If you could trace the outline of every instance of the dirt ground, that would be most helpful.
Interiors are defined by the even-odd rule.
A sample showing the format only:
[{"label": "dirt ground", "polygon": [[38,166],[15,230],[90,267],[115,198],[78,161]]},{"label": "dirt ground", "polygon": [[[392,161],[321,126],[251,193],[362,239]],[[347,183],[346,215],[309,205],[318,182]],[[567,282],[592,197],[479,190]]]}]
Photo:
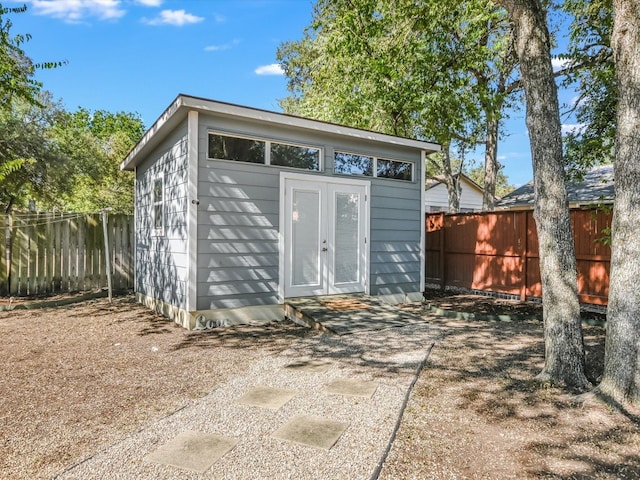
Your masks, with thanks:
[{"label": "dirt ground", "polygon": [[[587,395],[587,400],[533,380],[545,362],[542,321],[491,322],[455,320],[440,318],[431,322],[440,334],[410,399],[394,444],[381,475],[385,479],[576,479],[640,479],[640,409],[628,407],[618,411]],[[541,315],[541,305],[467,295],[445,295],[435,291],[429,294],[431,304],[441,308],[467,312],[532,316],[537,312]],[[604,355],[604,328],[600,326],[585,326],[583,332],[586,354],[586,375],[595,385],[602,374]],[[585,319],[603,321],[605,315],[582,312]]]},{"label": "dirt ground", "polygon": [[115,297],[112,305],[104,298],[59,307],[30,310],[0,311],[0,362],[4,371],[0,379],[0,479],[45,479],[55,474],[142,427],[147,422],[163,417],[184,406],[191,400],[204,395],[231,376],[242,372],[261,355],[277,354],[298,337],[314,333],[293,324],[282,322],[259,328],[247,327],[191,333],[135,302],[132,296]]},{"label": "dirt ground", "polygon": [[[49,309],[0,311],[0,334],[3,341],[0,357],[5,372],[0,377],[0,479],[48,478],[99,449],[112,444],[148,422],[175,411],[251,365],[259,356],[277,354],[301,337],[318,333],[284,322],[264,327],[239,327],[190,333],[134,302],[131,296],[117,297],[111,305],[104,298]],[[430,321],[439,336],[412,394],[380,479],[640,479],[640,417],[638,411],[613,409],[596,401],[578,402],[572,394],[533,381],[543,362],[542,326],[540,321],[490,322],[437,318]],[[602,372],[604,337],[603,327],[584,327],[588,376],[594,382]],[[430,299],[444,308],[473,308],[474,296],[450,296]],[[505,312],[504,302],[484,297],[475,297],[477,311]],[[416,313],[428,313],[421,304],[405,306]]]},{"label": "dirt ground", "polygon": [[[533,301],[522,302],[518,300],[497,298],[493,297],[460,293],[453,293],[436,289],[427,289],[424,295],[426,304],[435,307],[460,312],[471,313],[481,316],[490,316],[505,315],[523,319],[542,319],[543,303]],[[584,322],[602,324],[606,321],[606,308],[601,306],[591,306],[583,305],[581,309],[581,316]]]}]

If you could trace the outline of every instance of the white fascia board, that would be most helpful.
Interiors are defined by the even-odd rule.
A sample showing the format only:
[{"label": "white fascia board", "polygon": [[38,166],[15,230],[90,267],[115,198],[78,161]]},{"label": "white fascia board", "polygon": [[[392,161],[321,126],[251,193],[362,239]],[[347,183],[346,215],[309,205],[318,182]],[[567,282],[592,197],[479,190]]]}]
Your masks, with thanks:
[{"label": "white fascia board", "polygon": [[312,130],[324,132],[361,139],[413,148],[433,153],[441,150],[440,145],[433,143],[379,133],[296,116],[264,110],[211,100],[187,96],[183,96],[184,105],[190,108],[254,120]]},{"label": "white fascia board", "polygon": [[172,127],[176,124],[179,119],[177,114],[183,105],[183,99],[180,94],[165,110],[155,122],[145,133],[140,141],[134,146],[125,159],[120,163],[120,170],[133,170],[137,164],[136,159],[142,151],[147,149],[154,141],[160,132]]}]

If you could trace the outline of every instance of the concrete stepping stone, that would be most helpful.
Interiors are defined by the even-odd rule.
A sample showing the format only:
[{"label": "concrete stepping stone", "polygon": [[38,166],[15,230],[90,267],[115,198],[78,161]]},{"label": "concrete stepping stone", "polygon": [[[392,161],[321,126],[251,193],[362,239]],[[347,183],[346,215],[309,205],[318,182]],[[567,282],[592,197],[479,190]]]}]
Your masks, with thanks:
[{"label": "concrete stepping stone", "polygon": [[241,404],[246,405],[277,410],[280,408],[290,400],[298,393],[294,390],[281,389],[258,385],[249,389],[240,397],[236,401]]},{"label": "concrete stepping stone", "polygon": [[320,359],[315,359],[303,358],[298,360],[284,366],[284,368],[293,370],[306,372],[313,373],[324,373],[331,367],[332,363],[328,361]]},{"label": "concrete stepping stone", "polygon": [[328,450],[334,445],[348,426],[348,423],[343,423],[315,416],[307,415],[302,415],[294,417],[272,434],[272,437],[294,443],[321,449]]},{"label": "concrete stepping stone", "polygon": [[367,398],[371,398],[374,394],[377,388],[376,382],[358,380],[349,378],[340,378],[342,379],[337,379],[327,384],[324,389],[326,393]]},{"label": "concrete stepping stone", "polygon": [[193,431],[185,431],[146,457],[147,462],[172,466],[200,473],[204,473],[219,459],[235,447],[239,440],[234,438],[208,433]]}]

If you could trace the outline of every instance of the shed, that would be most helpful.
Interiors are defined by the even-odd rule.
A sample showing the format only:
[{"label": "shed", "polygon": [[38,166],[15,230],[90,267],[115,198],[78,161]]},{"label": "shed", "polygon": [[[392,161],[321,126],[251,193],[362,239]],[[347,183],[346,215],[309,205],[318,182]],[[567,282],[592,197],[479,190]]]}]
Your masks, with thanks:
[{"label": "shed", "polygon": [[283,304],[286,298],[362,292],[392,303],[421,299],[424,288],[424,213],[425,156],[440,149],[437,144],[371,132],[330,123],[180,94],[155,122],[120,165],[123,170],[135,170],[135,289],[137,300],[175,320],[186,328],[243,323],[253,320],[282,320]]}]

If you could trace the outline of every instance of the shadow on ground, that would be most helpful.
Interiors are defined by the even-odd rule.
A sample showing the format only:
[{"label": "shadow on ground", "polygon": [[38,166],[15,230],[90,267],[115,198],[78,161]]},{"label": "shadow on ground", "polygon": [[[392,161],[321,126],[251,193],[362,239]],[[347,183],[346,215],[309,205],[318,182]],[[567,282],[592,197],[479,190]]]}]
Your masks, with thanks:
[{"label": "shadow on ground", "polygon": [[[391,453],[383,478],[489,478],[497,480],[509,478],[600,479],[640,479],[640,426],[635,418],[599,402],[578,403],[574,394],[534,380],[544,363],[543,329],[540,322],[494,322],[435,319],[432,325],[440,334],[408,406],[396,444],[400,450]],[[604,349],[604,329],[600,327],[584,327],[588,377],[595,384],[602,372]]]}]

